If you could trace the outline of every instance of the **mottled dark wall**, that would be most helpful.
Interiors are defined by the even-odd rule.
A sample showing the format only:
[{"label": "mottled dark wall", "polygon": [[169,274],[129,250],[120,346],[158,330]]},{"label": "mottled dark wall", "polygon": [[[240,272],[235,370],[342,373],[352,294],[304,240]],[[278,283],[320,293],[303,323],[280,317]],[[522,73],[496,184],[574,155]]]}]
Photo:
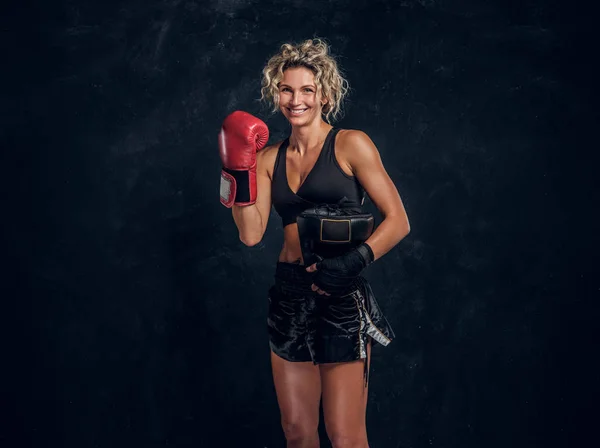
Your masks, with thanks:
[{"label": "mottled dark wall", "polygon": [[369,269],[367,276],[398,337],[391,345],[374,351],[368,422],[371,447],[522,448],[572,445],[584,439],[586,425],[594,421],[590,398],[598,389],[591,335],[597,314],[586,308],[586,300],[598,297],[595,159],[591,108],[592,54],[590,12],[542,1],[421,0],[417,1],[157,1],[127,0],[118,2],[78,1],[15,5],[2,16],[4,66],[1,77],[4,281],[2,285],[4,358],[3,407],[8,411],[0,441],[5,447],[282,447],[283,441],[270,371],[265,318],[266,296],[282,239],[280,221],[273,213],[262,244],[251,249],[240,244],[230,212],[218,203],[219,162],[216,136],[223,117],[237,108],[259,115],[270,125],[272,142],[287,135],[287,125],[259,104],[260,70],[281,43],[319,36],[328,39],[353,88],[340,127],[363,129],[374,140],[407,208],[413,231],[401,244]]}]

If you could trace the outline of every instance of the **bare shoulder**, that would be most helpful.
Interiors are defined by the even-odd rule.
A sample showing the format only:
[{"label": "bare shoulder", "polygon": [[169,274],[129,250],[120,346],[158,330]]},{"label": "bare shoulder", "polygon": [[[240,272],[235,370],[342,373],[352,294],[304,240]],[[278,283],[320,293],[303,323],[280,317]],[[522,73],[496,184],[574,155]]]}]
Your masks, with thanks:
[{"label": "bare shoulder", "polygon": [[351,170],[354,171],[353,167],[365,162],[367,163],[379,160],[379,152],[372,140],[364,131],[352,129],[344,129],[339,131],[336,147],[336,152],[339,162],[348,165]]},{"label": "bare shoulder", "polygon": [[279,148],[282,142],[282,141],[269,145],[264,148],[257,153],[257,162],[261,169],[265,169],[271,179],[273,171],[276,158]]},{"label": "bare shoulder", "polygon": [[369,136],[364,131],[352,129],[344,129],[339,131],[338,136],[338,144],[343,152],[369,151],[377,151],[377,149]]}]

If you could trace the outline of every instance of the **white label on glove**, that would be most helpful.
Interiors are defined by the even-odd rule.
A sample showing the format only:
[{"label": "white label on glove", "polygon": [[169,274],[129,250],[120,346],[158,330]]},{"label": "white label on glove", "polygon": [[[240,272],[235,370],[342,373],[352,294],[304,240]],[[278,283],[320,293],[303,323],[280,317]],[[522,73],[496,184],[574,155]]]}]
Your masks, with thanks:
[{"label": "white label on glove", "polygon": [[222,171],[221,175],[220,192],[220,201],[225,207],[231,208],[233,204],[235,197],[236,186],[234,178],[226,172]]}]

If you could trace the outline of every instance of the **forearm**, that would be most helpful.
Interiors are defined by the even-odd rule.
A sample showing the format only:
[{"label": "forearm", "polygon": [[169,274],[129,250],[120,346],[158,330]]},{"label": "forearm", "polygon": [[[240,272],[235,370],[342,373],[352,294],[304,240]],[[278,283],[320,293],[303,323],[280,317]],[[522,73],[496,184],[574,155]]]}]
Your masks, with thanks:
[{"label": "forearm", "polygon": [[375,261],[376,260],[382,257],[400,242],[404,238],[410,233],[410,226],[407,218],[404,216],[398,215],[400,216],[387,216],[381,223],[369,238],[365,241],[373,251]]},{"label": "forearm", "polygon": [[253,246],[259,243],[264,233],[265,224],[256,204],[245,206],[232,205],[232,215],[239,232],[239,239],[245,244],[249,246]]}]

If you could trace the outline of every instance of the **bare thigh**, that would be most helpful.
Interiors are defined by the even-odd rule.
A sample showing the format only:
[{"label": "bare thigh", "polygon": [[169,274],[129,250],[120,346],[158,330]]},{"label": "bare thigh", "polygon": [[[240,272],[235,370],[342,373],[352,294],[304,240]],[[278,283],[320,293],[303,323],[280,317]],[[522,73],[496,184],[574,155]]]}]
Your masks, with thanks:
[{"label": "bare thigh", "polygon": [[306,442],[300,446],[318,446],[318,435],[319,409],[321,394],[321,381],[319,367],[310,362],[289,362],[271,352],[272,371],[277,398],[281,414],[282,426],[288,442],[295,440]]},{"label": "bare thigh", "polygon": [[[321,375],[323,408],[325,423],[328,435],[334,447],[339,446],[353,446],[368,448],[366,428],[366,413],[368,394],[368,386],[365,382],[364,373],[364,359],[352,362],[329,364],[320,365]],[[371,342],[367,346],[367,369],[370,365]]]}]

